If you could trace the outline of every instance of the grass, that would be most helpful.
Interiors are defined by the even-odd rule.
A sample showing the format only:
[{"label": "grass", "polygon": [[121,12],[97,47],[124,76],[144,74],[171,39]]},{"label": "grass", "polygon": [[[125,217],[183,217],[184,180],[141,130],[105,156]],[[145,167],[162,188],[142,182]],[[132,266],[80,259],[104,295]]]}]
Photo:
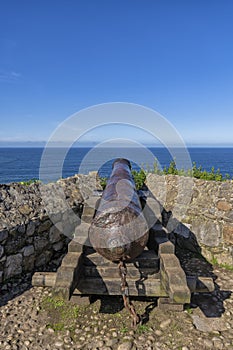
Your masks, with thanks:
[{"label": "grass", "polygon": [[232,265],[225,263],[219,263],[219,262],[215,256],[213,256],[210,262],[211,264],[225,269],[225,270],[232,271],[233,271],[233,265]]},{"label": "grass", "polygon": [[34,178],[26,181],[24,181],[18,182],[22,185],[24,185],[28,186],[32,184],[39,183],[40,183],[40,180]]},{"label": "grass", "polygon": [[185,310],[189,315],[193,314],[193,309],[188,305],[189,306],[185,306]]},{"label": "grass", "polygon": [[48,296],[43,299],[41,307],[41,311],[47,312],[49,316],[50,321],[47,325],[47,328],[51,328],[55,331],[62,331],[66,329],[67,329],[71,331],[74,329],[77,317],[78,317],[79,311],[79,307],[63,300],[50,297],[49,298]]},{"label": "grass", "polygon": [[125,326],[123,326],[120,330],[121,333],[124,334],[128,333],[129,331],[127,327]]},{"label": "grass", "polygon": [[147,332],[151,329],[150,328],[148,325],[144,324],[140,325],[138,325],[136,331],[136,332],[140,334],[143,333]]}]

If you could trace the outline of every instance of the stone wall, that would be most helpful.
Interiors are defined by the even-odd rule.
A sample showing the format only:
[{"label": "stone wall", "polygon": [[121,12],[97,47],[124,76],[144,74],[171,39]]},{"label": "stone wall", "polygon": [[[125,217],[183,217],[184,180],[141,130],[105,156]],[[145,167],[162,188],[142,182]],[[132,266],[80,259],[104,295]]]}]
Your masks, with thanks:
[{"label": "stone wall", "polygon": [[[210,261],[216,260],[220,263],[233,265],[233,181],[217,182],[177,176],[173,175],[161,176],[150,173],[147,177],[147,185],[154,196],[160,203],[165,212],[170,218],[169,223],[163,222],[167,227],[169,232],[171,233],[188,235],[188,231],[192,232],[196,237],[198,242],[202,249],[202,254]],[[164,214],[161,221],[166,221]]]},{"label": "stone wall", "polygon": [[[92,193],[94,188],[101,188],[96,179],[96,172],[88,175],[78,175],[46,185],[34,184],[27,186],[16,183],[9,185],[0,185],[0,284],[6,289],[10,281],[25,275],[31,275],[34,271],[43,270],[56,270],[64,255],[75,228],[79,224],[84,200]],[[220,182],[206,181],[171,175],[163,176],[148,174],[146,182],[148,188],[160,205],[160,219],[162,223],[166,227],[171,238],[177,235],[183,235],[187,238],[191,232],[195,235],[205,257],[211,261],[214,257],[219,262],[233,265],[233,181]]]},{"label": "stone wall", "polygon": [[96,173],[91,173],[88,175],[76,175],[76,176],[45,185],[37,183],[28,186],[17,183],[13,183],[9,185],[0,185],[0,285],[4,291],[12,285],[12,281],[16,281],[26,275],[30,276],[34,271],[47,270],[56,270],[66,252],[68,244],[71,239],[74,232],[74,228],[79,224],[84,200],[96,187]]}]

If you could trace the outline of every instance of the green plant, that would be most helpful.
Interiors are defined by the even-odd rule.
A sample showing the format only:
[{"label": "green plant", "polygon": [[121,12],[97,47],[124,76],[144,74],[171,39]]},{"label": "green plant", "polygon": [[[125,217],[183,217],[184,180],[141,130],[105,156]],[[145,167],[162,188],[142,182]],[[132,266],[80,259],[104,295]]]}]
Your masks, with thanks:
[{"label": "green plant", "polygon": [[149,331],[149,329],[150,329],[148,325],[142,324],[140,325],[138,325],[137,330],[138,333],[144,333]]},{"label": "green plant", "polygon": [[193,313],[193,309],[188,305],[189,306],[185,307],[185,311],[190,315]]},{"label": "green plant", "polygon": [[103,190],[105,189],[107,182],[108,178],[106,177],[100,177],[100,185],[102,186]]},{"label": "green plant", "polygon": [[141,189],[146,179],[146,173],[144,169],[143,171],[142,167],[139,171],[133,170],[132,169],[132,173],[136,187],[137,190]]},{"label": "green plant", "polygon": [[128,333],[128,328],[125,326],[121,328],[120,331],[120,332],[124,334],[127,333]]},{"label": "green plant", "polygon": [[61,299],[49,297],[47,295],[42,301],[41,308],[41,312],[47,312],[49,315],[50,321],[47,325],[48,328],[51,328],[55,330],[53,331],[60,331],[66,329],[73,330],[79,311],[79,307],[77,305],[73,305]]},{"label": "green plant", "polygon": [[219,263],[219,262],[215,256],[212,256],[212,258],[210,262],[211,264],[225,269],[229,271],[233,271],[233,265],[232,265],[225,263]]},{"label": "green plant", "polygon": [[26,181],[24,181],[18,182],[22,185],[24,185],[28,186],[34,183],[40,183],[40,180],[34,178]]},{"label": "green plant", "polygon": [[210,181],[224,181],[232,179],[228,173],[224,176],[221,174],[220,169],[215,170],[213,166],[209,172],[203,169],[201,165],[198,168],[196,162],[193,162],[192,168],[187,170],[183,169],[177,169],[175,160],[171,161],[168,167],[165,166],[162,170],[160,170],[158,164],[157,160],[155,160],[154,164],[152,169],[147,168],[147,171],[145,171],[142,166],[142,171],[144,171],[144,173],[152,173],[162,175],[172,175],[187,176]]},{"label": "green plant", "polygon": [[233,271],[233,265],[232,265],[225,263],[220,263],[219,266],[229,271]]},{"label": "green plant", "polygon": [[213,255],[211,260],[212,261],[210,261],[212,265],[219,265],[217,258],[214,256]]}]

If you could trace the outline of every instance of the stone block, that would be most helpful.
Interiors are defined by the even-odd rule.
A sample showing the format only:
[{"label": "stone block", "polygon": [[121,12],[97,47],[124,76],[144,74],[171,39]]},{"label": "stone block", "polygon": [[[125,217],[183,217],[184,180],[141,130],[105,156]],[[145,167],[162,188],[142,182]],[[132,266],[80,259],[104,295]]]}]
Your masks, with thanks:
[{"label": "stone block", "polygon": [[19,234],[24,234],[26,232],[26,228],[25,224],[22,224],[17,226],[17,230]]},{"label": "stone block", "polygon": [[27,225],[26,232],[27,236],[32,236],[34,234],[36,226],[36,223],[32,221]]},{"label": "stone block", "polygon": [[5,241],[8,237],[9,232],[6,230],[2,230],[0,233],[0,243]]},{"label": "stone block", "polygon": [[6,262],[6,266],[4,272],[5,279],[7,279],[20,274],[22,273],[22,264],[23,258],[21,253],[13,255],[8,256]]},{"label": "stone block", "polygon": [[1,244],[0,247],[0,260],[4,254],[4,248]]},{"label": "stone block", "polygon": [[50,215],[51,221],[55,224],[59,222],[60,220],[61,222],[62,216],[60,212],[55,214]]},{"label": "stone block", "polygon": [[61,251],[63,249],[64,245],[63,241],[60,241],[53,244],[53,249],[56,251]]},{"label": "stone block", "polygon": [[51,226],[52,226],[52,222],[49,220],[45,220],[47,221],[42,222],[39,226],[37,230],[38,233],[41,233],[45,231],[48,231]]},{"label": "stone block", "polygon": [[26,239],[25,235],[23,235],[16,231],[14,231],[14,234],[10,234],[7,241],[5,245],[5,253],[8,255],[14,254],[18,251],[19,251],[24,247],[26,243]]},{"label": "stone block", "polygon": [[223,228],[223,236],[224,240],[232,244],[233,244],[233,226],[227,225],[226,224]]},{"label": "stone block", "polygon": [[35,266],[38,267],[46,265],[50,260],[52,256],[52,252],[50,251],[46,251],[44,252],[37,257],[35,261]]},{"label": "stone block", "polygon": [[46,235],[42,235],[44,236],[35,236],[34,239],[34,244],[35,250],[37,254],[41,252],[47,248],[49,244],[49,241]]},{"label": "stone block", "polygon": [[18,208],[19,212],[24,215],[26,215],[26,216],[30,214],[33,210],[28,204],[22,204],[24,205],[20,205]]},{"label": "stone block", "polygon": [[195,235],[199,244],[203,244],[210,247],[216,247],[219,245],[221,237],[221,228],[220,224],[216,221],[210,220],[206,220],[201,217],[199,218],[195,218],[192,223],[192,231]]},{"label": "stone block", "polygon": [[33,271],[34,267],[35,260],[35,256],[33,255],[29,255],[31,256],[25,256],[23,260],[23,271],[27,272],[32,271]]},{"label": "stone block", "polygon": [[35,250],[33,245],[28,245],[30,246],[25,246],[22,250],[23,256],[27,256],[26,257],[31,255],[33,254]]},{"label": "stone block", "polygon": [[51,243],[55,243],[59,241],[61,238],[61,233],[59,229],[58,229],[55,225],[51,227],[50,230],[49,235],[49,239]]},{"label": "stone block", "polygon": [[224,211],[228,211],[232,209],[232,205],[228,202],[223,200],[219,200],[221,201],[218,201],[217,206],[218,210]]}]

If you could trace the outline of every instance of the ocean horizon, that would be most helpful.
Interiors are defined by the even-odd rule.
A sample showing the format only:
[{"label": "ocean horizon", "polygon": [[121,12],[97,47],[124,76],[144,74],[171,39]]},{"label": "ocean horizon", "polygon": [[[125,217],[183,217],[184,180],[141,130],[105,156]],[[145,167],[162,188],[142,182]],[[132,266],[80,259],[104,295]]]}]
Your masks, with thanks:
[{"label": "ocean horizon", "polygon": [[[43,163],[44,171],[47,171],[51,180],[55,181],[61,177],[65,178],[80,173],[86,174],[90,171],[98,171],[100,176],[106,177],[110,176],[112,163],[115,158],[122,157],[127,158],[131,161],[133,169],[139,170],[142,165],[145,168],[153,168],[153,162],[157,159],[158,164],[161,169],[169,165],[173,157],[165,147],[145,147],[139,148],[131,147],[127,148],[103,147],[87,147],[81,146],[70,148],[63,161],[58,160],[63,148],[57,148],[51,149],[51,153],[46,163]],[[27,181],[31,179],[40,179],[40,174],[41,158],[45,147],[0,147],[0,183],[3,184],[15,182]],[[223,176],[228,174],[233,178],[233,147],[193,147],[186,147],[190,157],[190,166],[194,161],[197,166],[202,166],[203,170],[211,171],[212,166],[216,171],[218,168]],[[181,165],[184,156],[181,149],[173,147],[176,162],[178,158]],[[188,166],[186,161],[185,167]]]}]

